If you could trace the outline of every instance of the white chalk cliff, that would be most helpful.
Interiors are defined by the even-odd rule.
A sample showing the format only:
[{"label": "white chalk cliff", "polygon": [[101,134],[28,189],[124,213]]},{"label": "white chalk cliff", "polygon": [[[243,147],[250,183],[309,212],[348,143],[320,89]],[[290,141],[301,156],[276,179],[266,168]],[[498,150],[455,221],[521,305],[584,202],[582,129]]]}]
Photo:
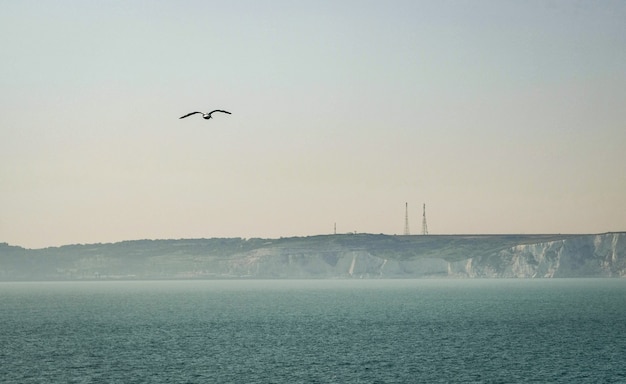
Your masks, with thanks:
[{"label": "white chalk cliff", "polygon": [[607,234],[582,236],[555,241],[534,244],[518,245],[495,254],[475,257],[449,264],[448,275],[453,276],[476,277],[507,277],[530,278],[581,277],[626,277],[626,233],[609,233]]},{"label": "white chalk cliff", "polygon": [[571,277],[626,277],[626,232],[593,235],[449,235],[403,236],[362,234],[328,235],[294,238],[268,239],[216,239],[139,240],[108,244],[71,245],[60,247],[30,250],[0,242],[0,280],[155,279],[220,278],[441,278],[548,278]]}]

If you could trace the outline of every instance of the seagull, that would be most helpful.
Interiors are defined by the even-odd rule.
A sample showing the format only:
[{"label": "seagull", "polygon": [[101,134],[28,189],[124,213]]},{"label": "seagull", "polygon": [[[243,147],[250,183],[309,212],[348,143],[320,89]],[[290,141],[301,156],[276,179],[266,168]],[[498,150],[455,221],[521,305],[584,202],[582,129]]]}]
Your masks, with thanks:
[{"label": "seagull", "polygon": [[223,110],[214,110],[208,113],[198,112],[192,112],[185,115],[179,118],[180,119],[182,119],[192,115],[200,113],[204,119],[211,119],[212,117],[211,115],[215,112],[219,112],[228,114],[232,114],[230,112]]}]

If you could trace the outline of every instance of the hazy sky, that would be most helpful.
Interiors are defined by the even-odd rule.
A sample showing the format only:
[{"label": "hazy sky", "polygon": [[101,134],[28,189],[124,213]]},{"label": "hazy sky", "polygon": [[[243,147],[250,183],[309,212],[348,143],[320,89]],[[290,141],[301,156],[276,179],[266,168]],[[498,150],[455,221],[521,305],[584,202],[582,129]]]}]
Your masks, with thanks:
[{"label": "hazy sky", "polygon": [[[337,232],[403,234],[405,205],[408,201],[411,233],[421,232],[422,204],[426,204],[430,234],[479,233],[596,233],[626,229],[626,1],[340,1],[20,1],[0,0],[0,242],[34,248],[67,244],[162,238],[304,236]],[[184,113],[217,109],[232,111],[207,121],[197,116],[179,120]]]}]

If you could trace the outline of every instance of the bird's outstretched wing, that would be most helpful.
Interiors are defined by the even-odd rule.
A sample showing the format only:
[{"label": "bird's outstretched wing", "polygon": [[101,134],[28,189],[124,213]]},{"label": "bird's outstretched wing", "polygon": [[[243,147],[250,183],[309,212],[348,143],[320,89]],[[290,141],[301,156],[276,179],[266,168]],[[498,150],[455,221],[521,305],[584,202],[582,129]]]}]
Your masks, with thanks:
[{"label": "bird's outstretched wing", "polygon": [[203,113],[201,112],[192,112],[190,113],[189,113],[179,118],[180,119],[185,118],[192,115],[199,113]]},{"label": "bird's outstretched wing", "polygon": [[209,115],[210,115],[215,112],[219,112],[228,114],[232,114],[230,112],[223,110],[214,110],[210,112]]}]

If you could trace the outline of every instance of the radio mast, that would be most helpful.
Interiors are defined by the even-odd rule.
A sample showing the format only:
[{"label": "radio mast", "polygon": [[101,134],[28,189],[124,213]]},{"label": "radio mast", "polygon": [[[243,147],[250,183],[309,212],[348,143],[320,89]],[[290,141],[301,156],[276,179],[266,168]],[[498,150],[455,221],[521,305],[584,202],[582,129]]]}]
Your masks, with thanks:
[{"label": "radio mast", "polygon": [[409,224],[408,207],[408,203],[405,203],[405,220],[404,235],[410,235]]},{"label": "radio mast", "polygon": [[422,230],[422,235],[428,235],[428,229],[427,224],[425,206],[425,202],[423,205],[423,211]]}]

